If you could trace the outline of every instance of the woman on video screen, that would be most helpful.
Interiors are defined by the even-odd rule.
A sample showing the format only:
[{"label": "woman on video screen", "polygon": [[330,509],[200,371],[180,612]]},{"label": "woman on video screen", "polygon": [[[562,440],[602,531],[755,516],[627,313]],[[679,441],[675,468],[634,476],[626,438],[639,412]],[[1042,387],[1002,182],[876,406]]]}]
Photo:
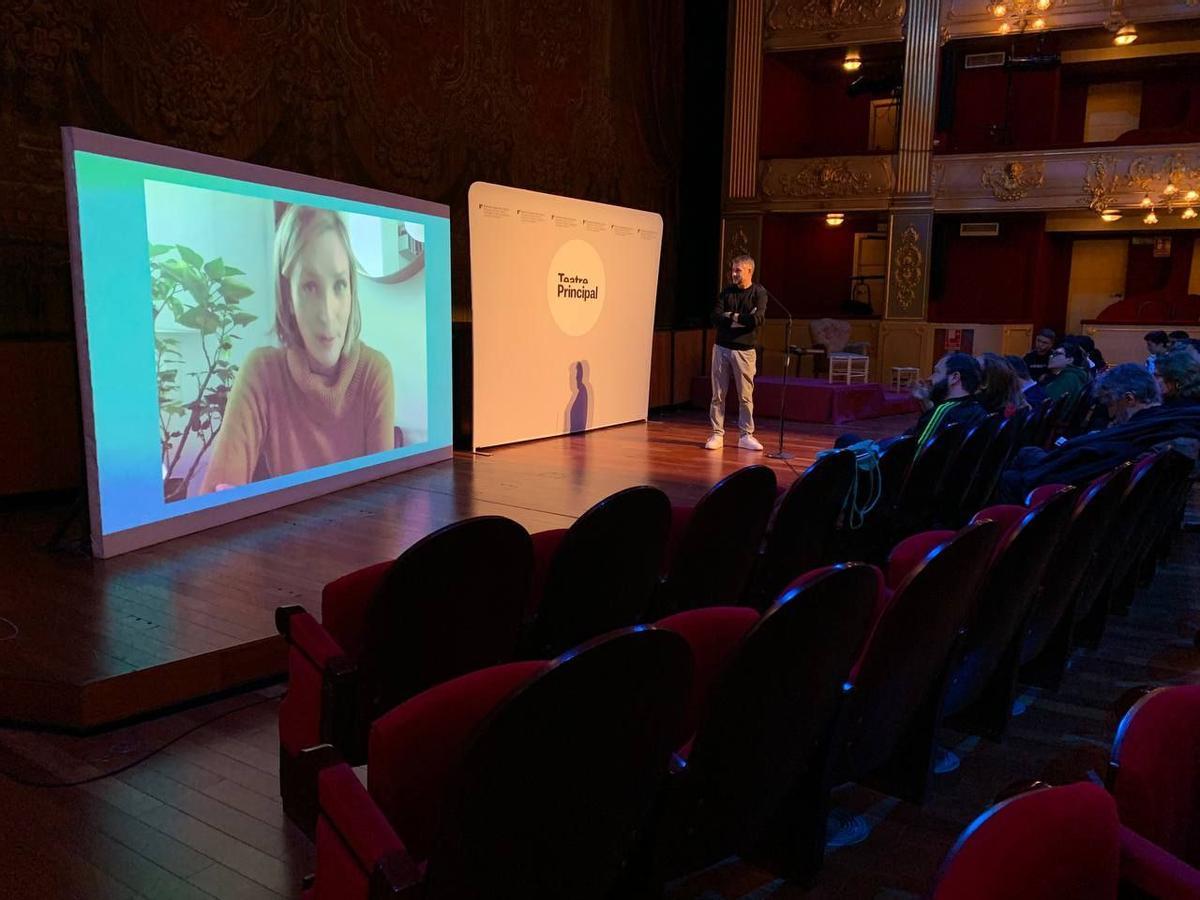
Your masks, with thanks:
[{"label": "woman on video screen", "polygon": [[295,205],[288,208],[277,225],[274,249],[276,281],[275,328],[281,347],[261,347],[249,353],[234,381],[201,494],[394,448],[394,389],[391,368],[384,355],[362,343],[356,262],[345,223],[336,211]]}]

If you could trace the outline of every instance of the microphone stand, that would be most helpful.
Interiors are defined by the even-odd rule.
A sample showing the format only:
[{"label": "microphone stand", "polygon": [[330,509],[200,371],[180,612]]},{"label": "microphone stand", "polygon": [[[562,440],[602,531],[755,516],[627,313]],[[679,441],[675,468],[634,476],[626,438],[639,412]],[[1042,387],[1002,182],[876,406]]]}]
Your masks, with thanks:
[{"label": "microphone stand", "polygon": [[768,291],[767,295],[769,301],[773,301],[783,312],[786,318],[784,349],[784,366],[779,415],[779,442],[777,450],[766,454],[767,458],[786,460],[793,459],[794,455],[784,449],[784,428],[786,393],[791,354],[791,339],[792,317],[788,309]]}]

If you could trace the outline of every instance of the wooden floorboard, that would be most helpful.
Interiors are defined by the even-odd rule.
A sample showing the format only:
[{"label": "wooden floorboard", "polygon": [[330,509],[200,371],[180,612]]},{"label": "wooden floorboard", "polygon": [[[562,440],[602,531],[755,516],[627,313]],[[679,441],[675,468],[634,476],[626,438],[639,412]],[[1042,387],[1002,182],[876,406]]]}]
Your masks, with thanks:
[{"label": "wooden floorboard", "polygon": [[[767,464],[785,485],[843,430],[833,426],[789,426],[785,440],[794,460],[782,461],[728,447],[720,453],[702,450],[709,429],[704,417],[686,413],[645,422],[495,449],[488,455],[458,454],[454,459],[107,560],[47,549],[46,542],[68,510],[52,508],[0,512],[0,617],[17,629],[0,656],[0,719],[87,729],[281,673],[282,644],[255,645],[275,638],[273,611],[278,605],[297,602],[317,611],[322,585],[350,570],[393,557],[434,529],[471,515],[504,514],[532,531],[566,526],[595,502],[617,490],[642,482],[659,486],[676,502],[692,502],[721,477],[750,462]],[[882,436],[902,429],[910,420],[902,417],[857,424],[864,435]],[[775,433],[761,435],[772,447]]]}]

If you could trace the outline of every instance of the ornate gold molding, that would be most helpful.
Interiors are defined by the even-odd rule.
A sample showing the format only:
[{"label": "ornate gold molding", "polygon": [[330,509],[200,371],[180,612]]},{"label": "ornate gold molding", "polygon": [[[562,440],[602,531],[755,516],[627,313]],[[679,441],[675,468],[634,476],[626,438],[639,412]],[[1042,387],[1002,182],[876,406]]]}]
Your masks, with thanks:
[{"label": "ornate gold molding", "polygon": [[1031,163],[1015,160],[999,165],[985,166],[981,173],[981,183],[990,189],[993,196],[997,201],[1008,202],[1024,199],[1030,191],[1041,187],[1045,179],[1045,164],[1041,160]]},{"label": "ornate gold molding", "polygon": [[934,209],[941,212],[1002,209],[1056,210],[1097,210],[1110,206],[1135,207],[1146,192],[1161,190],[1171,172],[1187,175],[1176,179],[1179,185],[1200,178],[1200,144],[1104,148],[1103,152],[1087,149],[998,154],[938,155],[934,165]]},{"label": "ornate gold molding", "polygon": [[893,260],[893,276],[895,284],[894,296],[898,313],[909,316],[918,305],[922,280],[924,276],[925,260],[921,247],[921,235],[911,222],[903,230],[898,238]]},{"label": "ornate gold molding", "polygon": [[765,18],[765,42],[767,50],[789,50],[851,42],[865,43],[900,39],[907,0],[772,0]]},{"label": "ornate gold molding", "polygon": [[763,196],[769,200],[808,201],[890,196],[894,188],[895,182],[891,156],[870,157],[836,157],[804,159],[770,160],[763,163],[760,182]]},{"label": "ornate gold molding", "polygon": [[[948,39],[954,39],[996,34],[996,19],[989,13],[984,0],[946,0],[943,9],[944,28]],[[1111,0],[1072,0],[1067,4],[1056,5],[1047,16],[1047,30],[1088,27],[1102,25],[1112,8]],[[1124,0],[1123,13],[1130,20],[1138,23],[1193,18],[1197,16],[1197,7],[1186,0]]]}]

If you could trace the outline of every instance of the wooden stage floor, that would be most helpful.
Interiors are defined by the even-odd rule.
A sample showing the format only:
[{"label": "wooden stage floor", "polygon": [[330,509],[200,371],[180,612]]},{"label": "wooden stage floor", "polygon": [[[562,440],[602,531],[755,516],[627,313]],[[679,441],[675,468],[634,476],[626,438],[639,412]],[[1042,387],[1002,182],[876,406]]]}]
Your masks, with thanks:
[{"label": "wooden stage floor", "polygon": [[[0,511],[0,720],[86,731],[277,676],[285,670],[284,646],[273,628],[273,610],[281,604],[299,603],[317,612],[322,585],[346,572],[396,555],[432,530],[468,516],[507,515],[532,531],[565,526],[603,496],[635,484],[655,484],[676,501],[691,502],[725,474],[758,461],[773,467],[785,485],[847,426],[788,424],[784,446],[797,457],[785,463],[731,445],[719,454],[700,447],[709,431],[704,415],[684,411],[634,424],[500,448],[487,455],[456,454],[452,460],[381,480],[107,560],[46,546],[69,509],[62,506],[11,508]],[[851,427],[864,436],[887,436],[908,427],[910,416],[855,422]],[[777,445],[778,431],[760,420],[758,435],[769,450]]]}]

